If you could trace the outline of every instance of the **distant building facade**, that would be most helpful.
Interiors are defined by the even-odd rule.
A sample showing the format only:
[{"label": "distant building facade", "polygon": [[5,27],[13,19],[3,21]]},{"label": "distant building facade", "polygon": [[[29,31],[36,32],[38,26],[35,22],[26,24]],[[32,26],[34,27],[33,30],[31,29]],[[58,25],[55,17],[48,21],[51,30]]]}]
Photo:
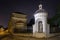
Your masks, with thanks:
[{"label": "distant building facade", "polygon": [[10,33],[15,34],[17,34],[18,32],[18,34],[22,32],[22,33],[27,31],[27,15],[23,14],[19,12],[16,12],[12,13],[12,14],[9,21],[8,25],[8,29]]}]

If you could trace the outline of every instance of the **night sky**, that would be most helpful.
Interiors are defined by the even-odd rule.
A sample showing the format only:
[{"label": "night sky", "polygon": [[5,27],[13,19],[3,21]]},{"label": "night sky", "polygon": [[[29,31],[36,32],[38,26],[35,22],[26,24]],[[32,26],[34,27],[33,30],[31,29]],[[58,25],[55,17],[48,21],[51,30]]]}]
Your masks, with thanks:
[{"label": "night sky", "polygon": [[60,1],[58,0],[0,0],[0,25],[4,25],[2,26],[7,27],[9,18],[11,13],[14,12],[20,12],[24,13],[28,15],[28,21],[29,19],[28,23],[29,22],[33,15],[36,10],[38,10],[38,6],[40,3],[44,6],[43,7],[48,13],[49,14],[48,17],[49,18],[53,17],[56,13],[55,10],[56,12],[56,6]]}]

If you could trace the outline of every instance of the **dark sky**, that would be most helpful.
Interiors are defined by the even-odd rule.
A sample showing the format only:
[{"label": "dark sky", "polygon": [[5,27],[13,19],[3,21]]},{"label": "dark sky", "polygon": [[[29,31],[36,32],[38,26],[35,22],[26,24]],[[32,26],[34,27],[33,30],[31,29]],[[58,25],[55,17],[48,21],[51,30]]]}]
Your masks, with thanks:
[{"label": "dark sky", "polygon": [[[54,16],[56,12],[55,13],[56,9],[56,4],[57,6],[58,2],[60,2],[59,0],[0,0],[0,25],[4,25],[2,26],[7,27],[9,18],[11,13],[14,12],[22,12],[27,14],[28,15],[28,19],[30,20],[32,17],[34,13],[38,8],[38,6],[41,2],[43,4],[43,8],[47,11],[49,15],[47,16],[50,18]],[[28,22],[29,22],[29,21],[28,21]]]}]

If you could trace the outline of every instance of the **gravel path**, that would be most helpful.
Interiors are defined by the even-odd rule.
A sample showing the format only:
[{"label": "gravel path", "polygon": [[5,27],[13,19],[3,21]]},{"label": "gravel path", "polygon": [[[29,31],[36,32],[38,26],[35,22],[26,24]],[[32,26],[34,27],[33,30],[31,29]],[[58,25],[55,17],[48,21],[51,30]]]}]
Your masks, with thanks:
[{"label": "gravel path", "polygon": [[60,36],[57,36],[49,38],[38,38],[28,37],[18,36],[14,36],[8,35],[10,36],[6,36],[1,39],[0,40],[60,40]]}]

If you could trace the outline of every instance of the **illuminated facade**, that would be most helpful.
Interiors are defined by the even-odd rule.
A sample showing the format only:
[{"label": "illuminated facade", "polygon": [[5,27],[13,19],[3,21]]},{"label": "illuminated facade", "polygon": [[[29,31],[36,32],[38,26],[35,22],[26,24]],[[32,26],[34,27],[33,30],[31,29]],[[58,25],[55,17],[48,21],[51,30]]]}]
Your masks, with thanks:
[{"label": "illuminated facade", "polygon": [[34,15],[35,20],[35,24],[33,26],[33,36],[34,34],[37,35],[34,33],[40,33],[49,34],[49,24],[47,22],[48,13],[42,8],[42,4],[39,5],[39,10],[36,11]]}]

